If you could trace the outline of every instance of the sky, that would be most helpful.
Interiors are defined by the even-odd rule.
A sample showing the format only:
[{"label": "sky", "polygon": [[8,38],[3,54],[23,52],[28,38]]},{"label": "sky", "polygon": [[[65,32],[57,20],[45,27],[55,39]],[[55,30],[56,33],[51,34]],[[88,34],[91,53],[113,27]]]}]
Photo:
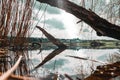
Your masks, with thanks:
[{"label": "sky", "polygon": [[[82,21],[82,24],[81,23],[77,23],[79,24],[76,23],[80,20],[78,19],[74,16],[73,15],[68,13],[63,10],[53,7],[50,6],[45,4],[41,4],[38,2],[36,2],[36,7],[35,5],[34,12],[32,13],[37,14],[35,19],[34,21],[35,25],[41,26],[42,27],[55,37],[58,38],[70,39],[75,38],[92,40],[95,39],[111,39],[113,38],[103,37],[99,37],[97,36],[95,31],[89,26],[83,22]],[[38,30],[36,28],[31,37],[46,37]],[[80,0],[71,0],[75,3],[79,5],[80,4]],[[39,10],[39,7],[41,7],[40,5],[42,5],[42,9],[40,11]],[[106,4],[110,3],[109,2],[109,0],[106,0]],[[87,2],[88,6],[85,8],[89,8],[90,4],[89,6],[89,2],[88,4]],[[102,4],[97,4],[100,5]],[[39,13],[38,14],[38,10],[39,12]],[[44,12],[45,10],[45,14]],[[42,19],[41,17],[42,15]],[[91,32],[92,30],[92,34]],[[83,27],[82,25],[83,24]]]},{"label": "sky", "polygon": [[[71,39],[75,38],[91,40],[98,39],[110,39],[112,38],[104,37],[99,37],[97,36],[95,31],[89,26],[83,22],[78,24],[76,23],[80,20],[76,18],[76,17],[71,14],[68,13],[63,10],[53,7],[50,6],[45,4],[42,4],[42,8],[34,20],[35,23],[33,24],[36,25],[41,26],[43,28],[49,33],[53,35],[54,37],[62,39]],[[80,65],[76,65],[77,64],[81,64],[80,60],[78,60],[66,57],[66,55],[70,55],[83,57],[88,58],[88,57],[97,60],[104,61],[106,59],[106,55],[114,53],[116,50],[115,48],[114,50],[112,49],[97,50],[93,49],[94,50],[88,49],[81,49],[77,51],[70,50],[66,50],[59,55],[56,56],[53,60],[46,64],[45,68],[51,68],[51,66],[54,66],[50,64],[54,64],[54,61],[57,60],[57,64],[59,63],[58,67],[58,71],[63,74],[67,72],[68,71],[72,71],[68,73],[74,74],[77,73],[73,70],[73,71],[70,69],[75,69],[79,67],[78,66],[80,67]],[[37,29],[36,28],[32,35],[32,37],[46,37]],[[33,56],[31,56],[31,59],[37,60],[35,64],[39,64],[40,61],[38,60],[41,56],[41,54],[34,55],[33,53]],[[34,14],[36,14],[39,10],[40,3],[37,2],[34,10]],[[53,50],[49,50],[51,51],[43,51],[41,52],[45,54],[42,54],[44,58],[49,53]],[[81,0],[70,0],[72,1],[79,5],[79,1]],[[100,13],[98,7],[95,11],[95,12]],[[102,17],[106,19],[106,15],[99,15]],[[102,6],[100,7],[102,8],[104,7],[101,5],[105,3],[100,4],[100,3],[96,5]],[[109,5],[109,0],[105,0],[107,5],[108,3]],[[89,5],[86,8],[88,9],[90,7],[89,3],[87,3]],[[82,62],[87,64],[90,62]],[[46,12],[45,9],[45,8],[47,5]],[[44,12],[44,10],[45,12],[45,14],[43,14]],[[96,1],[98,0],[94,0]],[[99,0],[101,1],[103,0]],[[42,15],[42,19],[41,17]],[[91,32],[92,30],[92,34]],[[37,52],[33,52],[35,53]],[[84,66],[86,66],[85,64]],[[59,62],[60,61],[62,62]]]}]

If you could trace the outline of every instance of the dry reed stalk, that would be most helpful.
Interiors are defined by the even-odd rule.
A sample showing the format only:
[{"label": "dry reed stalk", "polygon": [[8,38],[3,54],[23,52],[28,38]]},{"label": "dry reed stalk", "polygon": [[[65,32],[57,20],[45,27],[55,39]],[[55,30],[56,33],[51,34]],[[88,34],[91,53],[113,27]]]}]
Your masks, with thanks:
[{"label": "dry reed stalk", "polygon": [[68,55],[65,57],[77,58],[75,59],[87,60],[94,62],[100,63],[103,64],[109,64],[101,61],[91,59],[80,57],[76,56],[72,56]]},{"label": "dry reed stalk", "polygon": [[18,66],[22,58],[22,56],[20,56],[18,60],[12,68],[5,73],[0,77],[0,80],[5,80],[11,75],[14,70],[15,72],[15,70]]},{"label": "dry reed stalk", "polygon": [[7,51],[1,51],[0,49],[0,55],[3,54],[7,53],[5,52]]},{"label": "dry reed stalk", "polygon": [[8,50],[6,49],[4,49],[0,48],[0,59],[2,55],[3,56],[7,54]]},{"label": "dry reed stalk", "polygon": [[[37,80],[39,79],[31,77],[21,76],[11,74],[9,78],[11,79],[20,80]],[[0,77],[2,74],[4,73],[0,73]]]},{"label": "dry reed stalk", "polygon": [[[27,37],[29,37],[30,32],[30,28],[32,24],[31,20],[32,18],[32,10],[34,2],[34,0],[0,0],[0,46],[4,47],[4,45],[10,46],[9,45],[14,47],[14,46],[19,48],[22,47],[27,47]],[[0,66],[2,66],[0,71],[3,72],[7,71],[10,68],[9,63],[10,65],[9,61],[5,61],[9,59],[4,58],[5,60],[3,61],[3,57],[2,59],[1,56],[1,54],[7,53],[5,51],[1,51],[0,49],[0,57],[1,59],[3,62],[3,65],[1,62]],[[28,75],[29,73],[29,71],[27,67],[26,68],[27,64],[27,63],[23,62],[25,63],[20,63],[22,64],[22,68],[21,66],[20,68],[23,74],[22,75],[27,73]],[[16,56],[18,57],[20,54],[17,53],[17,50],[15,54],[12,56],[11,56],[9,57],[16,58],[14,57],[13,56]],[[25,54],[26,55],[22,54],[23,57],[24,55],[26,60],[28,56],[25,52]],[[10,39],[9,41],[8,37],[9,35]],[[2,55],[2,56],[6,56],[7,55]],[[26,71],[25,73],[22,71]],[[32,78],[31,80],[33,80]],[[19,73],[18,74],[19,76]]]},{"label": "dry reed stalk", "polygon": [[[1,7],[0,10],[0,39],[4,39],[4,45],[7,40],[8,43],[7,36],[11,36],[12,37],[11,41],[12,43],[10,44],[17,45],[25,45],[23,44],[27,42],[26,37],[29,37],[30,30],[29,30],[32,24],[31,20],[32,18],[32,9],[34,2],[34,0],[24,0],[26,1],[20,0],[22,1],[18,0],[1,0],[0,3],[1,4],[0,7]],[[14,40],[13,38],[14,36]],[[25,38],[22,38],[23,37]]]},{"label": "dry reed stalk", "polygon": [[69,80],[73,80],[68,74],[64,74],[67,79]]},{"label": "dry reed stalk", "polygon": [[[31,17],[32,13],[32,5],[33,1],[31,0],[26,0],[25,5],[23,8],[21,5],[22,9],[22,15],[18,15],[20,16],[19,19],[18,30],[17,28],[16,38],[15,42],[19,42],[19,44],[24,44],[26,41],[26,39],[23,39],[24,38],[28,36],[27,34],[29,34],[29,28],[31,24],[30,22],[32,15]],[[21,38],[22,39],[22,43],[21,40]]]}]

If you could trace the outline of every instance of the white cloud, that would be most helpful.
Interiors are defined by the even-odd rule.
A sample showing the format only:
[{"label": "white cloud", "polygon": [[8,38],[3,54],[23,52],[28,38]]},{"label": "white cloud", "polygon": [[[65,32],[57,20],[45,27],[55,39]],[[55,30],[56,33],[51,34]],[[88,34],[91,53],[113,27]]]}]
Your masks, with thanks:
[{"label": "white cloud", "polygon": [[110,1],[111,0],[106,0],[106,4],[108,4]]},{"label": "white cloud", "polygon": [[[46,18],[45,16],[46,21],[48,19],[53,19],[54,18],[59,20],[62,21],[63,25],[64,24],[65,29],[63,30],[61,30],[53,28],[49,28],[46,26],[43,28],[46,29],[48,32],[49,33],[58,38],[67,38],[65,39],[70,38],[74,38],[78,37],[78,35],[79,29],[78,31],[77,26],[76,22],[77,22],[75,17],[72,15],[61,10],[62,13],[58,15],[52,15],[47,13],[45,14]],[[36,37],[40,37],[41,34],[40,31],[37,30],[36,29],[32,35],[33,38],[33,36]],[[41,23],[37,24],[42,27],[43,27],[43,24]],[[41,15],[43,14],[39,13],[39,17],[41,17]],[[43,17],[41,20],[41,21],[45,19],[42,19],[45,17]]]},{"label": "white cloud", "polygon": [[[45,13],[45,20],[51,19],[55,18],[53,19],[56,19],[60,21],[64,24],[65,29],[63,30],[56,29],[53,27],[49,28],[51,27],[46,27],[50,25],[45,25],[45,27],[44,24],[39,22],[38,26],[39,24],[39,26],[43,27],[43,25],[45,30],[46,29],[48,32],[49,33],[56,37],[57,38],[66,38],[64,39],[70,38],[68,39],[74,38],[87,39],[91,40],[90,39],[94,40],[92,39],[113,39],[111,38],[105,37],[101,37],[97,36],[95,31],[92,32],[94,33],[88,32],[83,32],[83,30],[87,28],[90,32],[92,29],[92,28],[85,24],[83,25],[81,33],[80,30],[81,26],[80,24],[82,23],[77,24],[75,23],[79,21],[79,19],[78,19],[71,14],[68,13],[63,10],[60,9],[61,14],[53,14]],[[39,35],[43,34],[38,30],[35,30],[33,34],[32,33],[32,37],[42,37]],[[43,12],[40,12],[37,17],[39,18],[41,17]],[[42,21],[44,21],[44,15],[41,20]],[[36,9],[35,12],[37,12]]]}]

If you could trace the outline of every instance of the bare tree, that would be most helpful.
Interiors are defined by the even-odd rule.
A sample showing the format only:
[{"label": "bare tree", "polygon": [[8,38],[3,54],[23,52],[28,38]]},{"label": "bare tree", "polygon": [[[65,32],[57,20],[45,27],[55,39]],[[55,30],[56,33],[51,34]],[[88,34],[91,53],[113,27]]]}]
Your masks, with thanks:
[{"label": "bare tree", "polygon": [[55,7],[57,7],[66,11],[67,12],[72,14],[83,21],[89,25],[96,31],[98,36],[106,36],[111,37],[116,39],[120,39],[120,34],[119,36],[120,32],[120,26],[118,26],[109,22],[106,20],[100,17],[92,11],[90,10],[88,10],[71,2],[67,0],[36,0],[42,3],[45,3]]}]

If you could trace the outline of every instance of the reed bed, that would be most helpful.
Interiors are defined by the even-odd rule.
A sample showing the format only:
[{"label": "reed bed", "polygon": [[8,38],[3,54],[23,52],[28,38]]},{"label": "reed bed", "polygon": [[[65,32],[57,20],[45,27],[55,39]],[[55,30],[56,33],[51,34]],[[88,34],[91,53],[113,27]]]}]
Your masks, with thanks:
[{"label": "reed bed", "polygon": [[[26,43],[26,37],[29,37],[30,32],[29,31],[31,30],[29,30],[31,26],[31,25],[33,22],[31,21],[32,15],[32,10],[34,2],[34,0],[1,0],[0,3],[0,8],[1,6],[0,11],[0,40],[2,40],[1,43],[1,45],[16,45],[16,46],[18,45],[22,45]],[[10,40],[6,40],[8,39],[8,35],[11,39]]]},{"label": "reed bed", "polygon": [[[33,0],[0,0],[0,72],[3,73],[7,72],[16,62],[21,54],[23,57],[19,63],[19,65],[14,72],[14,70],[12,70],[14,74],[10,77],[15,77],[19,75],[21,79],[19,80],[23,80],[25,79],[21,76],[30,76],[29,68],[29,64],[26,63],[29,58],[28,53],[28,51],[24,51],[23,48],[27,48],[28,46],[28,40],[27,40],[31,33],[31,28],[33,23],[32,18],[33,9],[35,1]],[[8,50],[10,49],[14,50],[12,51]],[[18,79],[20,78],[18,77],[17,77]],[[28,78],[27,80],[29,80]]]}]

